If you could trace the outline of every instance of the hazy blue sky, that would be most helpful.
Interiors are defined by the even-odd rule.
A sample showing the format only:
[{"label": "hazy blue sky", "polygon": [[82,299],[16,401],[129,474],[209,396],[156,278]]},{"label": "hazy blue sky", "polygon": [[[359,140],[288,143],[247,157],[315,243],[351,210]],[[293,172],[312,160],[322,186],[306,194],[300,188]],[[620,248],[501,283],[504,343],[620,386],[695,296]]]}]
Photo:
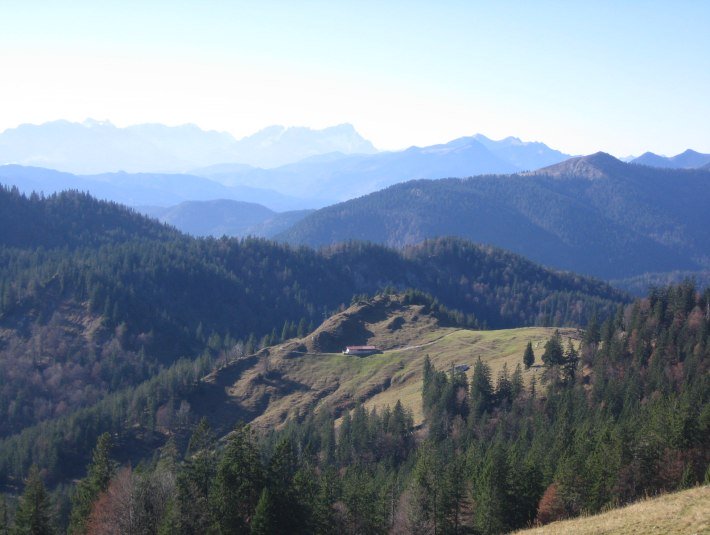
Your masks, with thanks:
[{"label": "hazy blue sky", "polygon": [[572,154],[604,150],[620,156],[650,150],[671,155],[688,147],[710,153],[710,1],[698,1],[416,2],[328,2],[144,1],[0,1],[0,129],[62,118],[79,121],[88,117],[108,119],[120,126],[144,122],[190,123],[243,136],[270,124],[322,127],[349,121],[379,148],[391,149],[436,143],[479,132],[495,138],[511,135],[543,142]]}]

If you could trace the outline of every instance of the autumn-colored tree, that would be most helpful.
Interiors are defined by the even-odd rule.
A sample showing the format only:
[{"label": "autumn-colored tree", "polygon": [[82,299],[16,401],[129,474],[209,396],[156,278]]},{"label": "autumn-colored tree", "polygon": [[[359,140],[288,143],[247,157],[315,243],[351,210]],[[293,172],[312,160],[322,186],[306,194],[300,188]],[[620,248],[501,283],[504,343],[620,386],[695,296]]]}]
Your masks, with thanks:
[{"label": "autumn-colored tree", "polygon": [[563,502],[559,494],[559,489],[557,484],[553,483],[546,489],[539,503],[536,521],[542,525],[564,518],[565,514],[565,510]]},{"label": "autumn-colored tree", "polygon": [[68,532],[72,535],[79,535],[86,532],[86,521],[91,511],[94,502],[102,492],[106,490],[115,471],[115,463],[110,459],[111,439],[109,433],[104,433],[99,438],[93,453],[92,461],[88,468],[87,477],[79,482],[72,498],[72,512]]}]

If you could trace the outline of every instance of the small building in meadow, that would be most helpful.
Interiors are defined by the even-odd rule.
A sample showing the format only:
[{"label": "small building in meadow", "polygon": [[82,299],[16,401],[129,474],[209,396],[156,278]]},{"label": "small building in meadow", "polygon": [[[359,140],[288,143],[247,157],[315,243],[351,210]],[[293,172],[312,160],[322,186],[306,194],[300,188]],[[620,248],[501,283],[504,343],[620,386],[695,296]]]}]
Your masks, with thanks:
[{"label": "small building in meadow", "polygon": [[347,346],[343,352],[343,353],[348,355],[365,356],[381,352],[381,350],[375,346]]}]

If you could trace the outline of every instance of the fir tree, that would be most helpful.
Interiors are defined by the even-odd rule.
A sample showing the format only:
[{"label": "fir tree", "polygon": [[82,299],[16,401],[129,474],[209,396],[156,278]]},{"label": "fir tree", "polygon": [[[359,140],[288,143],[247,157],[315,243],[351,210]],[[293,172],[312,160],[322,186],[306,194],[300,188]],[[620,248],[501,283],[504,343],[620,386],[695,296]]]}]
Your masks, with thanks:
[{"label": "fir tree", "polygon": [[532,342],[529,341],[526,347],[523,357],[523,363],[526,369],[529,369],[534,363],[535,359],[534,350],[533,352]]},{"label": "fir tree", "polygon": [[251,429],[247,427],[243,427],[233,432],[228,441],[218,465],[212,492],[212,501],[221,532],[226,533],[240,533],[246,531],[264,485],[264,478],[258,450]]},{"label": "fir tree", "polygon": [[512,398],[517,399],[523,391],[524,386],[522,370],[519,362],[518,363],[512,376],[511,380]]},{"label": "fir tree", "polygon": [[38,468],[33,465],[30,470],[23,494],[16,512],[12,534],[15,535],[50,535],[54,533],[51,516],[51,507],[49,497],[40,476]]},{"label": "fir tree", "polygon": [[491,372],[489,366],[481,361],[480,356],[474,366],[474,371],[471,386],[471,409],[473,413],[479,416],[491,410],[494,397],[493,387],[491,380]]},{"label": "fir tree", "polygon": [[512,398],[512,383],[511,383],[506,363],[505,362],[499,374],[496,387],[495,397],[499,405],[504,407],[508,405]]},{"label": "fir tree", "polygon": [[593,314],[588,323],[585,332],[583,339],[584,344],[589,346],[598,344],[601,339],[601,334],[599,324],[598,325],[596,314]]},{"label": "fir tree", "polygon": [[178,532],[182,535],[194,533],[214,533],[216,530],[209,499],[210,491],[216,468],[216,462],[214,450],[215,437],[206,418],[203,418],[193,433],[188,446],[187,457],[182,469],[178,474],[176,485],[175,523],[178,527]]},{"label": "fir tree", "polygon": [[549,339],[545,345],[545,349],[541,359],[546,366],[558,366],[564,364],[565,358],[560,335],[559,330],[555,330],[553,336]]},{"label": "fir tree", "polygon": [[277,533],[277,522],[275,518],[275,510],[272,497],[268,487],[263,489],[255,510],[254,517],[251,524],[251,533],[255,535],[271,535]]},{"label": "fir tree", "polygon": [[508,466],[504,446],[496,444],[489,453],[484,463],[480,478],[476,483],[476,498],[475,523],[479,531],[484,534],[493,534],[508,531],[509,508],[507,483],[508,479]]}]

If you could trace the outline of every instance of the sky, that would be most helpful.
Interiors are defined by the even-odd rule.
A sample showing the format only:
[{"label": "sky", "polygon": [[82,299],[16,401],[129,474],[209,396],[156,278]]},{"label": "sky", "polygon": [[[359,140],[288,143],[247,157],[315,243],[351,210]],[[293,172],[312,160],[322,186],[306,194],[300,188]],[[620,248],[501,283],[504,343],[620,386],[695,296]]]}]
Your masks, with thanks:
[{"label": "sky", "polygon": [[444,1],[294,1],[131,0],[0,0],[0,131],[23,124],[63,119],[80,122],[89,117],[122,126],[150,122],[174,125],[189,123],[243,137],[271,124],[319,128],[348,122],[380,149],[390,150],[435,144],[478,132],[497,139],[512,135],[530,141],[542,141],[569,154],[584,154],[602,150],[621,157],[651,151],[671,156],[690,147],[710,154],[710,2],[706,1]]}]

